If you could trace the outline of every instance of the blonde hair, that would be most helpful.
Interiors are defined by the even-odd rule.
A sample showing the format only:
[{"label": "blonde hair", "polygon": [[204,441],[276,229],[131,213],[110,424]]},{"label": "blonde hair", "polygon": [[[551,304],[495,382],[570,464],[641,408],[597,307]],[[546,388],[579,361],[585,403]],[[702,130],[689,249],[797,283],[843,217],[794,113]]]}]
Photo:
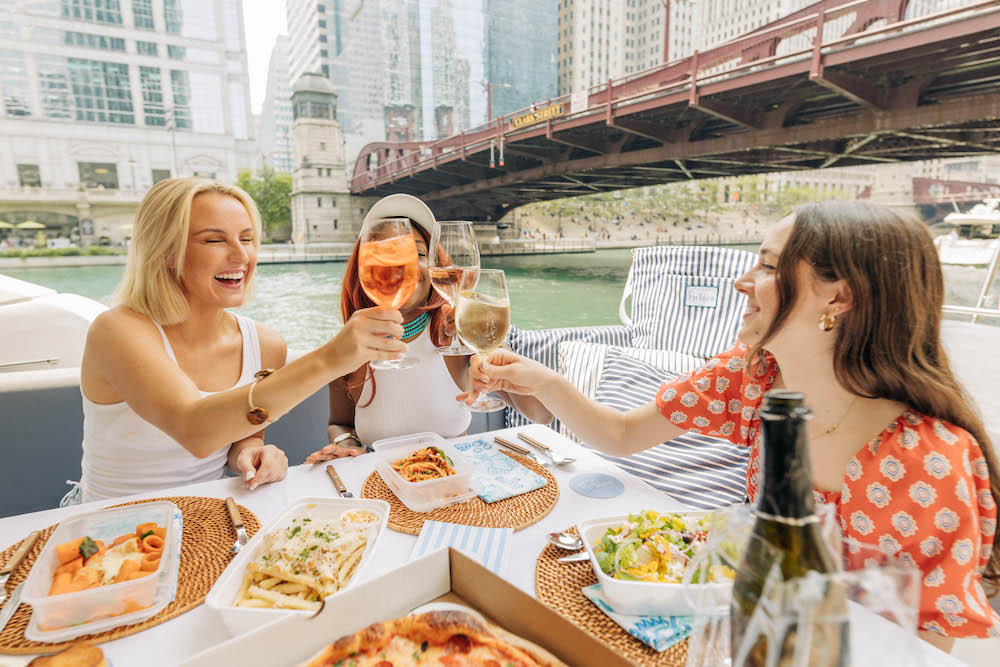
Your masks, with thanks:
[{"label": "blonde hair", "polygon": [[[149,190],[140,204],[136,213],[125,272],[113,296],[114,303],[126,306],[162,325],[176,324],[186,319],[188,312],[188,304],[181,287],[183,267],[189,231],[192,201],[198,194],[215,192],[235,198],[244,206],[252,222],[254,247],[259,249],[261,233],[261,219],[254,201],[244,190],[214,180],[198,177],[163,179]],[[246,295],[252,294],[253,278],[252,273],[246,284]]]}]

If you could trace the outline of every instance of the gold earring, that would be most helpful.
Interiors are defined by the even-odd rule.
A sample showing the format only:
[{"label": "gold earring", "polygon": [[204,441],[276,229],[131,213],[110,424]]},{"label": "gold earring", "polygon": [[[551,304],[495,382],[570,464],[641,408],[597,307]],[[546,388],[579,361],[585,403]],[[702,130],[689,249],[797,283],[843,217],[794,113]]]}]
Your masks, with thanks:
[{"label": "gold earring", "polygon": [[819,319],[818,327],[821,331],[828,332],[834,328],[836,321],[836,315],[831,313],[832,314],[822,313]]}]

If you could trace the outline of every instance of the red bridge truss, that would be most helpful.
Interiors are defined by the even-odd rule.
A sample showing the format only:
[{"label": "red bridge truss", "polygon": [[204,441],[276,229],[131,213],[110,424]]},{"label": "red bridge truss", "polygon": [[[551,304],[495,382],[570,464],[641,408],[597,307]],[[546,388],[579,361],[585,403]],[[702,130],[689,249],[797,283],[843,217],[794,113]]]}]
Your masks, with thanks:
[{"label": "red bridge truss", "polygon": [[441,218],[499,219],[509,209],[531,202],[692,179],[1000,153],[1000,0],[985,1],[906,21],[907,0],[824,0],[741,38],[705,52],[592,88],[584,98],[565,96],[495,119],[486,125],[436,142],[368,144],[357,159],[350,193],[369,197],[404,191],[422,197]]}]

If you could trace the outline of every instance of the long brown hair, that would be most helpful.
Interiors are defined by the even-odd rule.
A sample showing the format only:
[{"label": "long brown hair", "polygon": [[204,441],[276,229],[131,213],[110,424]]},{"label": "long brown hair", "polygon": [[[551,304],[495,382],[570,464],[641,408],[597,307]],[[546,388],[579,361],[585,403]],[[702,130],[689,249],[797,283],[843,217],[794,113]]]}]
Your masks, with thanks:
[{"label": "long brown hair", "polygon": [[[988,464],[991,495],[1000,508],[1000,472],[994,450],[978,411],[952,371],[940,339],[944,288],[943,273],[928,227],[912,214],[864,202],[828,201],[796,207],[793,227],[777,262],[776,282],[779,298],[778,313],[761,340],[750,352],[749,359],[762,361],[761,351],[786,321],[796,300],[795,276],[801,261],[807,262],[820,280],[831,282],[843,279],[853,295],[853,307],[837,317],[834,348],[834,370],[839,384],[857,396],[895,400],[921,413],[954,423],[975,437]],[[1000,540],[994,539],[992,552],[982,577],[994,595],[1000,586]]]},{"label": "long brown hair", "polygon": [[[368,296],[360,284],[358,261],[360,238],[356,242],[346,266],[341,292],[341,312],[344,323],[358,310],[377,306]],[[431,340],[435,346],[440,347],[447,344],[448,340],[444,333],[444,314],[441,308],[446,302],[432,287],[427,302],[418,310],[431,312],[431,319],[429,324]],[[367,407],[374,398],[376,388],[374,374],[367,363],[360,368],[344,377],[348,395],[356,404],[360,399],[365,383],[370,379],[372,386],[372,393],[368,403],[360,407]],[[418,232],[428,246],[430,245],[430,236],[419,224],[413,223],[411,227]]]}]

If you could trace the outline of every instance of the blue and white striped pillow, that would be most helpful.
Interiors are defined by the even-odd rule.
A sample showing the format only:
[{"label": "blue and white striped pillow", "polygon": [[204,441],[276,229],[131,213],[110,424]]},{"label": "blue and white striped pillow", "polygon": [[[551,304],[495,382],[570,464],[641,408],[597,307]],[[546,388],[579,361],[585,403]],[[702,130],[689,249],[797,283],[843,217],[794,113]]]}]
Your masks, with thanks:
[{"label": "blue and white striped pillow", "polygon": [[[746,470],[749,448],[734,445],[727,440],[688,432],[670,441],[624,458],[599,455],[684,503],[698,509],[709,509],[741,502],[745,499]],[[607,353],[595,396],[597,401],[623,411],[654,401],[659,387],[677,376],[610,348]]]},{"label": "blue and white striped pillow", "polygon": [[[672,351],[630,347],[615,346],[570,340],[558,343],[558,371],[564,377],[587,398],[594,399],[608,351],[613,349],[621,353],[669,371],[680,373],[693,371],[705,364],[705,360]],[[574,441],[581,442],[563,423],[558,432]]]},{"label": "blue and white striped pillow", "polygon": [[684,246],[659,246],[636,249],[630,276],[632,345],[636,347],[671,350],[707,360],[723,351],[736,336],[746,304],[746,297],[734,290],[734,282],[755,264],[757,255],[747,251],[718,247]]},{"label": "blue and white striped pillow", "polygon": [[[512,326],[506,342],[512,351],[523,356],[540,362],[554,370],[558,370],[558,344],[563,341],[580,341],[613,345],[629,346],[630,332],[627,327],[619,325],[557,328],[538,330],[519,329]],[[507,428],[528,425],[529,421],[511,407],[506,407],[505,412],[505,422]],[[558,431],[561,424],[556,420],[551,427]]]}]

